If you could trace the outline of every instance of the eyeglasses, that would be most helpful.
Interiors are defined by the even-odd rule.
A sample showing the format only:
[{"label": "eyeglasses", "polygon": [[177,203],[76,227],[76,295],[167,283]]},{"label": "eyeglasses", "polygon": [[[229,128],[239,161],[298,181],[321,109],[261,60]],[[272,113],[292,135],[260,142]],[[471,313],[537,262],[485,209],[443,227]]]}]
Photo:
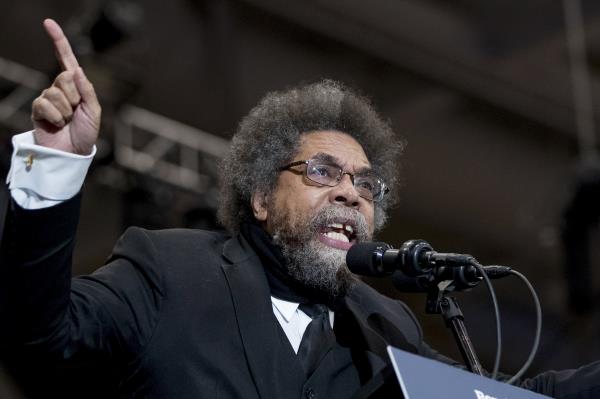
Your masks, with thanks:
[{"label": "eyeglasses", "polygon": [[342,168],[335,164],[329,163],[314,159],[296,161],[282,167],[281,170],[285,170],[298,165],[306,164],[305,177],[311,181],[319,184],[333,187],[338,185],[345,174],[349,175],[354,187],[361,197],[374,202],[378,202],[382,200],[385,194],[389,193],[389,189],[385,184],[378,176],[371,172],[353,174],[349,172],[345,172]]}]

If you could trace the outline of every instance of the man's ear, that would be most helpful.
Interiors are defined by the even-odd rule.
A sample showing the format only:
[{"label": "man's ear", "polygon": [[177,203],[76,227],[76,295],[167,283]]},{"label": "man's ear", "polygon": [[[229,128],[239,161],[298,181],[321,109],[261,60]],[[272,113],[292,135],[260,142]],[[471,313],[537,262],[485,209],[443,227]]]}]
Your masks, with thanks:
[{"label": "man's ear", "polygon": [[268,200],[267,194],[260,192],[255,192],[251,198],[251,204],[254,216],[259,222],[265,222],[267,218],[268,214],[267,209],[267,198]]}]

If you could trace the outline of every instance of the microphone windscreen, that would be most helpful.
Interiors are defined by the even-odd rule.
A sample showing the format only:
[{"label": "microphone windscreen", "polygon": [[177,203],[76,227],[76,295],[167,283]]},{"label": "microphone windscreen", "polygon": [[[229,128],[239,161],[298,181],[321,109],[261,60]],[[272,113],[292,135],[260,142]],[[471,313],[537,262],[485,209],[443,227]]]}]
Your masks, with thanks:
[{"label": "microphone windscreen", "polygon": [[379,251],[382,255],[385,250],[392,248],[389,245],[383,242],[362,242],[354,245],[348,250],[346,258],[346,263],[350,271],[356,274],[373,277],[381,277],[386,275],[376,267],[373,263],[375,253]]}]

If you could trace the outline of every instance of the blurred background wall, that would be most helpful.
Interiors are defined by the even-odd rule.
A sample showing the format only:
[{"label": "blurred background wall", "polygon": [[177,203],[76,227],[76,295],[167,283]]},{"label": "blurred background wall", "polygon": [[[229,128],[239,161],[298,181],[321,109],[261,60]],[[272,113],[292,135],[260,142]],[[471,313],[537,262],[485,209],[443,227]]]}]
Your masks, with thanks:
[{"label": "blurred background wall", "polygon": [[[103,102],[103,131],[98,154],[84,190],[84,204],[75,263],[75,274],[88,273],[101,265],[125,227],[132,224],[155,228],[181,226],[214,228],[216,165],[239,121],[266,92],[324,78],[339,80],[370,96],[380,112],[391,120],[397,134],[408,142],[400,163],[404,180],[400,203],[379,239],[398,245],[410,238],[425,238],[439,251],[472,253],[483,264],[507,264],[531,278],[541,298],[545,315],[541,348],[531,371],[571,367],[600,358],[600,313],[597,304],[600,281],[597,221],[600,207],[599,172],[594,156],[594,122],[600,111],[597,99],[600,88],[600,2],[582,1],[582,19],[569,25],[585,35],[583,53],[567,45],[566,11],[561,1],[473,0],[400,0],[396,1],[316,0],[289,2],[273,0],[20,0],[0,4],[0,172],[7,173],[11,134],[29,129],[30,101],[53,79],[58,67],[40,22],[50,16],[63,25]],[[502,370],[514,373],[526,358],[534,333],[534,308],[524,284],[513,278],[496,283],[503,323],[504,345]],[[495,347],[492,308],[483,285],[458,296],[473,340],[484,365],[491,369]],[[424,295],[396,293],[388,281],[371,281],[379,290],[409,302],[423,324],[427,340],[441,351],[460,360],[452,337],[439,316],[424,315]],[[571,62],[590,77],[579,89],[583,103],[574,102]]]}]

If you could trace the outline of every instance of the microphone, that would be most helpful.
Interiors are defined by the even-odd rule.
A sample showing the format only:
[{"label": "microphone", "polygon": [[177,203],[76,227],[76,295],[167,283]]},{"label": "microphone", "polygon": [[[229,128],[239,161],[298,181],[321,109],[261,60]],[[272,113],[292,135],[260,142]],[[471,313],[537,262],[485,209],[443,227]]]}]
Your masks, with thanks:
[{"label": "microphone", "polygon": [[346,257],[346,262],[350,270],[357,274],[376,277],[382,277],[390,274],[397,270],[401,270],[405,274],[412,277],[420,276],[434,268],[445,266],[454,267],[468,265],[475,260],[471,255],[448,253],[437,253],[425,240],[410,240],[403,243],[400,249],[394,249],[389,244],[382,242],[366,242],[353,245],[349,250]]},{"label": "microphone", "polygon": [[[395,249],[383,242],[370,242],[355,244],[347,253],[346,262],[349,269],[356,274],[373,277],[381,277],[392,275],[392,282],[397,289],[404,292],[425,292],[442,281],[451,281],[454,290],[458,291],[472,288],[482,280],[481,272],[473,264],[477,262],[471,255],[450,253],[438,253],[424,240],[409,240],[402,244],[401,249]],[[512,269],[505,266],[484,266],[483,268],[487,276],[492,279],[496,279],[509,275]]]}]

